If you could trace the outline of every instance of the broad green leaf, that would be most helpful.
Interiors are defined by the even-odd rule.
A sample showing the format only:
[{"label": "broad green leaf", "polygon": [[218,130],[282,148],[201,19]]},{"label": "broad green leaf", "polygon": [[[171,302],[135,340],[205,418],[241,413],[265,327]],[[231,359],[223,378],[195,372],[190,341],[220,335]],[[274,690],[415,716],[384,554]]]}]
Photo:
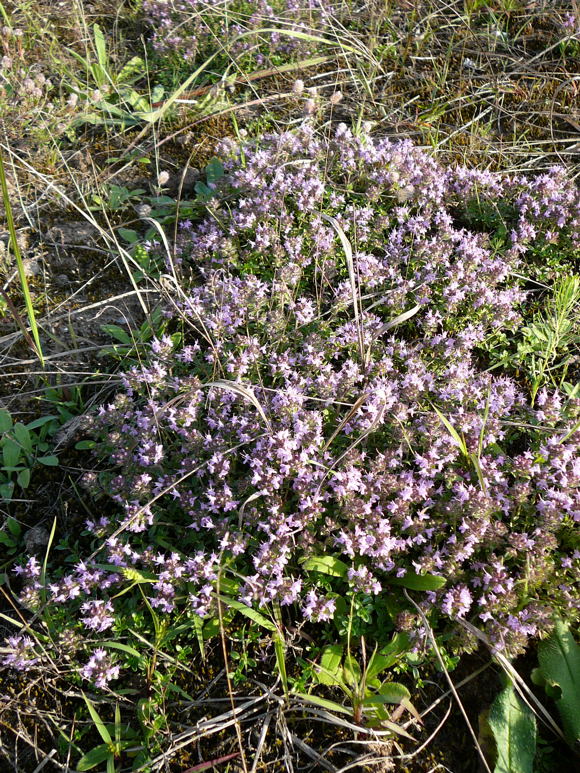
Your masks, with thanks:
[{"label": "broad green leaf", "polygon": [[344,650],[341,644],[326,646],[322,652],[320,662],[320,669],[317,669],[316,679],[322,684],[329,685],[336,685],[338,681],[341,681],[341,663]]},{"label": "broad green leaf", "polygon": [[413,572],[407,572],[406,576],[399,578],[389,578],[388,584],[400,586],[413,590],[422,591],[434,591],[439,589],[446,584],[446,578],[440,576],[428,574],[424,575],[420,575]]},{"label": "broad green leaf", "polygon": [[496,742],[497,756],[494,773],[533,773],[533,764],[536,747],[536,724],[533,712],[518,699],[513,686],[509,685],[495,699],[490,710],[488,720]]},{"label": "broad green leaf", "polygon": [[22,447],[27,454],[32,454],[32,439],[29,430],[21,423],[17,423],[14,425],[13,432],[15,437],[17,441]]},{"label": "broad green leaf", "polygon": [[112,756],[108,744],[105,743],[95,747],[81,758],[76,765],[76,769],[81,772],[90,770],[103,762]]},{"label": "broad green leaf", "polygon": [[558,620],[555,628],[550,636],[538,645],[538,657],[541,673],[545,680],[552,688],[559,687],[561,691],[561,697],[555,701],[560,714],[564,733],[569,744],[574,745],[580,741],[580,648],[576,643],[568,627]]},{"label": "broad green leaf", "polygon": [[124,228],[120,227],[117,231],[121,237],[127,242],[131,244],[135,243],[139,240],[139,236],[137,232],[131,229]]},{"label": "broad green leaf", "polygon": [[348,571],[348,566],[341,560],[331,555],[306,558],[302,565],[306,571],[314,571],[331,576],[345,578]]},{"label": "broad green leaf", "polygon": [[243,615],[247,617],[260,626],[270,631],[277,631],[276,625],[273,622],[257,611],[250,607],[234,599],[220,595],[218,597],[226,606],[239,612]]},{"label": "broad green leaf", "polygon": [[379,689],[378,694],[367,697],[364,701],[364,705],[371,704],[380,704],[389,703],[398,704],[410,697],[410,694],[407,688],[403,684],[392,682],[385,682]]},{"label": "broad green leaf", "polygon": [[3,458],[4,466],[9,467],[16,467],[20,458],[21,452],[21,447],[12,437],[5,437],[3,445]]},{"label": "broad green leaf", "polygon": [[122,67],[116,79],[119,83],[123,83],[142,75],[145,71],[145,67],[144,60],[138,56],[134,56]]},{"label": "broad green leaf", "polygon": [[91,440],[85,440],[75,443],[75,450],[88,450],[92,449],[96,446],[96,442]]},{"label": "broad green leaf", "polygon": [[106,43],[104,34],[101,28],[98,24],[94,24],[93,27],[95,46],[99,64],[103,69],[107,69],[108,59],[106,49]]},{"label": "broad green leaf", "polygon": [[82,693],[90,715],[98,732],[105,744],[112,744],[112,739],[108,730],[93,704],[84,693]]},{"label": "broad green leaf", "polygon": [[218,618],[212,618],[206,622],[203,627],[203,636],[204,640],[208,640],[215,637],[219,634],[220,630],[220,623]]},{"label": "broad green leaf", "polygon": [[8,529],[14,536],[18,537],[22,533],[22,528],[19,522],[15,518],[11,517],[7,519],[6,525]]}]

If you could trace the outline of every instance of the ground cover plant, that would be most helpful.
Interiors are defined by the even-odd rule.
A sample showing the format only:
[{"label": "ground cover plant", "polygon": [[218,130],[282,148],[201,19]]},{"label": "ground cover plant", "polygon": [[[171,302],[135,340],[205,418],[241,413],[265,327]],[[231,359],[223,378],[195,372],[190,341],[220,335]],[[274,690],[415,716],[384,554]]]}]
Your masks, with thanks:
[{"label": "ground cover plant", "polygon": [[577,11],[574,5],[495,4],[151,3],[66,3],[48,27],[25,1],[3,5],[3,203],[7,218],[3,296],[2,449],[0,748],[8,770],[432,770],[549,771],[575,768],[577,743],[579,513],[578,263],[580,200],[575,179]]}]

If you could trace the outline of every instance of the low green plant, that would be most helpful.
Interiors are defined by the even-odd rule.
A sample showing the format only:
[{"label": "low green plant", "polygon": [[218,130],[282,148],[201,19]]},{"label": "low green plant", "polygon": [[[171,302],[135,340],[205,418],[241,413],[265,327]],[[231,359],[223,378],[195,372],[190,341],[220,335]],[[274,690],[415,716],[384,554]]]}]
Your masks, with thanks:
[{"label": "low green plant", "polygon": [[26,424],[19,422],[14,423],[11,413],[5,409],[0,409],[0,450],[2,462],[0,469],[0,498],[5,501],[11,501],[16,484],[23,489],[27,488],[30,482],[32,469],[37,464],[52,467],[58,465],[58,457],[48,452],[50,448],[49,438],[58,425],[56,417],[52,415],[40,417]]},{"label": "low green plant", "polygon": [[366,655],[365,640],[361,639],[362,663],[358,662],[353,655],[348,644],[335,644],[326,646],[322,651],[315,673],[315,679],[320,684],[340,689],[350,703],[347,707],[330,700],[309,694],[298,694],[304,700],[338,712],[351,714],[354,722],[369,727],[383,727],[401,735],[409,736],[404,730],[391,721],[390,711],[385,707],[389,704],[397,704],[410,712],[417,721],[421,721],[419,714],[411,702],[409,691],[404,685],[390,680],[384,676],[409,649],[409,641],[407,636],[399,633],[394,636],[390,644],[380,650],[376,647],[368,661]]},{"label": "low green plant", "polygon": [[83,693],[83,697],[96,730],[102,739],[103,743],[96,746],[80,758],[76,766],[78,771],[89,771],[105,762],[107,773],[114,773],[118,770],[117,763],[124,751],[135,745],[136,733],[130,728],[122,725],[119,703],[115,704],[115,713],[114,724],[112,728],[103,721],[92,701]]}]

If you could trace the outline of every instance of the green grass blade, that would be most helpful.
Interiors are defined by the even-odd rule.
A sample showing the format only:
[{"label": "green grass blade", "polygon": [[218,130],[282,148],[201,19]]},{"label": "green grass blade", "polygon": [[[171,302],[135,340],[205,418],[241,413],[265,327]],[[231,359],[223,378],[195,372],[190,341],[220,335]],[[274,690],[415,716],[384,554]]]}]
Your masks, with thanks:
[{"label": "green grass blade", "polygon": [[43,367],[45,363],[42,351],[36,319],[22,257],[18,243],[16,233],[7,185],[5,170],[2,153],[0,150],[0,183],[11,245],[15,256],[21,288],[24,296],[28,319],[32,334],[37,354]]}]

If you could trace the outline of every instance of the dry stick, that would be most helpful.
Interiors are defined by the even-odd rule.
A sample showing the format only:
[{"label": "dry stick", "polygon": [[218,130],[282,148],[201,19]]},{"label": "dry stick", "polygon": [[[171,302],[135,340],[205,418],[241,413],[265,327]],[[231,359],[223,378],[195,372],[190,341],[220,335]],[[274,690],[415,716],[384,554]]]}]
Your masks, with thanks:
[{"label": "dry stick", "polygon": [[451,691],[457,703],[467,725],[470,735],[471,735],[484,768],[487,773],[492,773],[487,761],[478,741],[477,736],[474,731],[448,671],[445,665],[431,627],[423,611],[420,607],[409,595],[406,589],[402,590],[408,601],[413,604],[420,616],[427,631],[437,658],[448,682]]}]

